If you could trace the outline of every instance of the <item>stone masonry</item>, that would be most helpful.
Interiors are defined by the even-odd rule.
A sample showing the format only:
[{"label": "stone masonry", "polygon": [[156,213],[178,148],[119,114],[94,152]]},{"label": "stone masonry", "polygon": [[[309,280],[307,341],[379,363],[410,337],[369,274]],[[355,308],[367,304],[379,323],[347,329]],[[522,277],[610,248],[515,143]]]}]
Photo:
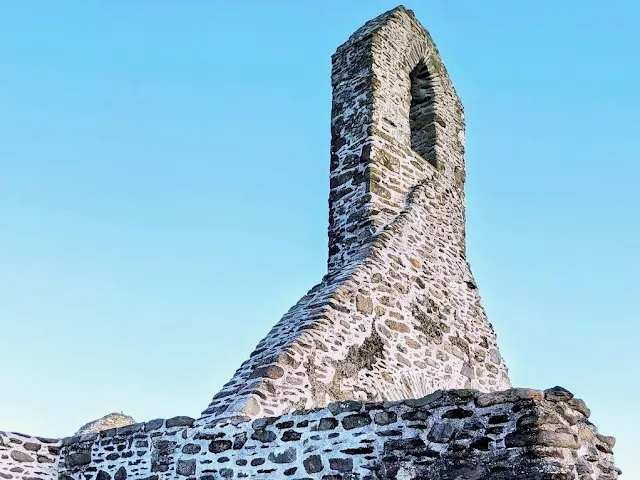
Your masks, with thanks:
[{"label": "stone masonry", "polygon": [[399,7],[363,25],[333,56],[332,80],[333,90],[329,215],[329,255],[327,275],[283,317],[213,400],[204,415],[243,415],[251,417],[278,415],[297,408],[318,408],[334,401],[349,399],[375,401],[419,397],[442,388],[473,388],[488,392],[510,387],[506,367],[497,347],[494,331],[488,322],[465,254],[464,143],[464,122],[462,106],[432,40],[410,11]]},{"label": "stone masonry", "polygon": [[489,393],[466,390],[437,391],[423,398],[392,402],[336,402],[323,409],[291,412],[282,416],[252,420],[228,418],[202,423],[188,417],[155,420],[56,441],[30,438],[17,434],[0,434],[0,478],[7,480],[186,480],[250,479],[397,480],[432,479],[441,480],[552,480],[617,479],[618,472],[613,463],[613,438],[600,435],[588,419],[590,412],[583,402],[564,389],[557,387],[546,391],[518,389]]},{"label": "stone masonry", "polygon": [[0,480],[216,480],[220,479],[367,480],[616,480],[620,472],[613,463],[614,438],[598,434],[585,403],[560,386],[543,391],[511,387],[506,368],[484,310],[465,255],[464,122],[462,107],[430,36],[408,9],[400,6],[364,24],[333,55],[328,273],[278,322],[198,419],[182,416],[139,423],[123,415],[113,413],[83,427],[76,436],[57,440],[0,431]]}]

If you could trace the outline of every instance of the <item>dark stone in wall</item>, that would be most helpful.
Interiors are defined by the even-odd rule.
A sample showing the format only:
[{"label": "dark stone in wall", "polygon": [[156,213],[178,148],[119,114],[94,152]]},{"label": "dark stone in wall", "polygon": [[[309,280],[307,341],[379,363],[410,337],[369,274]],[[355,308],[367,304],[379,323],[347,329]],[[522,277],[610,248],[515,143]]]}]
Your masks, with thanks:
[{"label": "dark stone in wall", "polygon": [[320,472],[324,469],[322,459],[320,455],[312,455],[303,460],[303,464],[305,469],[307,473],[311,474]]},{"label": "dark stone in wall", "polygon": [[327,408],[328,408],[330,412],[334,415],[338,415],[342,413],[349,412],[356,412],[361,410],[363,406],[362,402],[352,401],[343,401],[329,404]]},{"label": "dark stone in wall", "polygon": [[91,464],[91,453],[72,453],[67,456],[66,459],[67,464],[71,467],[74,467]]},{"label": "dark stone in wall", "polygon": [[243,432],[238,434],[234,435],[233,447],[231,447],[235,450],[241,449],[245,444],[247,441],[247,432]]},{"label": "dark stone in wall", "polygon": [[350,415],[346,417],[342,420],[342,424],[345,429],[348,430],[360,427],[367,425],[371,423],[371,417],[367,414],[353,414],[355,415]]},{"label": "dark stone in wall", "polygon": [[99,470],[96,476],[96,480],[111,480],[111,475],[105,471],[103,470]]},{"label": "dark stone in wall", "polygon": [[213,440],[209,445],[209,451],[213,453],[220,453],[225,451],[231,449],[233,445],[232,441],[228,440]]},{"label": "dark stone in wall", "polygon": [[448,422],[442,422],[434,425],[428,435],[429,440],[435,443],[448,443],[452,439],[455,429],[452,423]]},{"label": "dark stone in wall", "polygon": [[317,429],[321,431],[334,429],[338,424],[339,423],[337,419],[330,417],[326,417],[328,418],[322,418],[319,423]]},{"label": "dark stone in wall", "polygon": [[283,433],[281,439],[286,442],[296,441],[300,440],[302,434],[293,430],[288,430]]},{"label": "dark stone in wall", "polygon": [[274,441],[277,437],[275,433],[271,431],[267,430],[261,430],[254,432],[251,436],[252,439],[257,440],[264,443],[269,443]]},{"label": "dark stone in wall", "polygon": [[127,471],[125,467],[123,466],[121,466],[116,472],[114,476],[114,480],[126,480],[127,478]]},{"label": "dark stone in wall", "polygon": [[470,417],[474,414],[473,413],[472,411],[460,408],[456,408],[445,412],[442,416],[442,418],[453,419],[461,419]]},{"label": "dark stone in wall", "polygon": [[146,422],[144,430],[147,432],[159,429],[160,428],[164,425],[164,419],[155,419],[148,422]]},{"label": "dark stone in wall", "polygon": [[336,470],[340,472],[351,472],[353,469],[353,458],[332,458],[328,460],[331,469]]},{"label": "dark stone in wall", "polygon": [[186,444],[182,449],[183,453],[191,455],[199,453],[201,450],[201,446],[197,444]]},{"label": "dark stone in wall", "polygon": [[187,460],[178,460],[176,472],[179,474],[177,475],[186,476],[190,476],[195,474],[196,470],[196,459],[191,459]]},{"label": "dark stone in wall", "polygon": [[166,428],[178,427],[183,426],[193,426],[194,419],[190,417],[184,416],[178,416],[166,420]]},{"label": "dark stone in wall", "polygon": [[374,422],[378,425],[382,426],[397,422],[397,414],[392,411],[386,412],[388,411],[384,411],[375,414],[374,418]]}]

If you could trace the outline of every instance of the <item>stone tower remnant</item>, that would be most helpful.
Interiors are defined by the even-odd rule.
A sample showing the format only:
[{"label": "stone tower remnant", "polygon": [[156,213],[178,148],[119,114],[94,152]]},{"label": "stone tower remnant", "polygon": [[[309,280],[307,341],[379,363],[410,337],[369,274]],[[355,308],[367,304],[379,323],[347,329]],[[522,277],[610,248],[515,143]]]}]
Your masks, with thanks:
[{"label": "stone tower remnant", "polygon": [[510,386],[506,367],[497,347],[495,334],[486,316],[465,254],[465,212],[464,117],[461,103],[431,37],[408,10],[399,7],[368,22],[339,47],[333,57],[329,221],[328,274],[299,301],[265,337],[227,385],[215,397],[203,415],[243,415],[251,417],[278,415],[295,409],[323,407],[337,400],[391,400],[420,397],[439,389],[472,388],[484,391],[502,390]]},{"label": "stone tower remnant", "polygon": [[464,226],[464,127],[462,107],[431,38],[409,10],[399,7],[365,24],[334,54],[332,76],[333,91],[328,270],[324,278],[282,318],[198,419],[182,416],[137,423],[125,415],[111,414],[85,426],[73,438],[53,439],[0,431],[0,480],[221,480],[225,479],[414,480],[429,478],[436,480],[616,480],[620,472],[613,463],[614,438],[598,434],[585,403],[560,386],[543,391],[512,387],[466,260]]}]

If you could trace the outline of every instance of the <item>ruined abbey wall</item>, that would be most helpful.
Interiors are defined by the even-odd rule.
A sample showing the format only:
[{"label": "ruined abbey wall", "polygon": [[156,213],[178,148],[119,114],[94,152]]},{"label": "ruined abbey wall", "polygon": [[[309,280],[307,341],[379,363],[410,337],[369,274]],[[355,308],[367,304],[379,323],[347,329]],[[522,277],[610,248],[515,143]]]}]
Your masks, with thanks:
[{"label": "ruined abbey wall", "polygon": [[414,480],[428,478],[439,480],[615,480],[620,472],[613,465],[614,438],[598,434],[584,402],[559,386],[545,391],[511,388],[506,368],[484,310],[465,254],[464,121],[461,105],[432,40],[410,11],[400,6],[363,25],[334,55],[332,74],[333,95],[330,176],[328,270],[326,276],[281,319],[198,419],[182,416],[113,428],[58,440],[0,432],[0,480],[207,480],[230,479]]},{"label": "ruined abbey wall", "polygon": [[[184,480],[318,478],[329,480],[357,480],[430,478],[499,479],[615,479],[618,473],[614,466],[611,449],[615,440],[600,435],[588,420],[589,409],[564,389],[556,388],[545,392],[523,389],[492,393],[463,390],[438,391],[424,398],[385,403],[339,402],[315,411],[297,411],[282,416],[248,421],[225,419],[206,423],[185,417],[147,422],[63,440],[59,468],[60,480]],[[29,479],[53,480],[57,475],[49,469],[40,473],[30,472]],[[16,472],[6,480],[28,480],[27,475]]]}]

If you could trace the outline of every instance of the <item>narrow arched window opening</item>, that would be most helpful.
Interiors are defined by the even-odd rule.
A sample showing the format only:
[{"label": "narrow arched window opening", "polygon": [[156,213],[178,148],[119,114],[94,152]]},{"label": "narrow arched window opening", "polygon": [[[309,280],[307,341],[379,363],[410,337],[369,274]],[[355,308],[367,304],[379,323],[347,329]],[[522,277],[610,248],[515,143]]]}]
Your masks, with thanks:
[{"label": "narrow arched window opening", "polygon": [[435,93],[433,85],[432,77],[427,67],[423,62],[419,62],[410,75],[411,85],[410,89],[411,97],[411,102],[409,115],[411,139],[411,146],[412,150],[436,167],[436,134]]}]

